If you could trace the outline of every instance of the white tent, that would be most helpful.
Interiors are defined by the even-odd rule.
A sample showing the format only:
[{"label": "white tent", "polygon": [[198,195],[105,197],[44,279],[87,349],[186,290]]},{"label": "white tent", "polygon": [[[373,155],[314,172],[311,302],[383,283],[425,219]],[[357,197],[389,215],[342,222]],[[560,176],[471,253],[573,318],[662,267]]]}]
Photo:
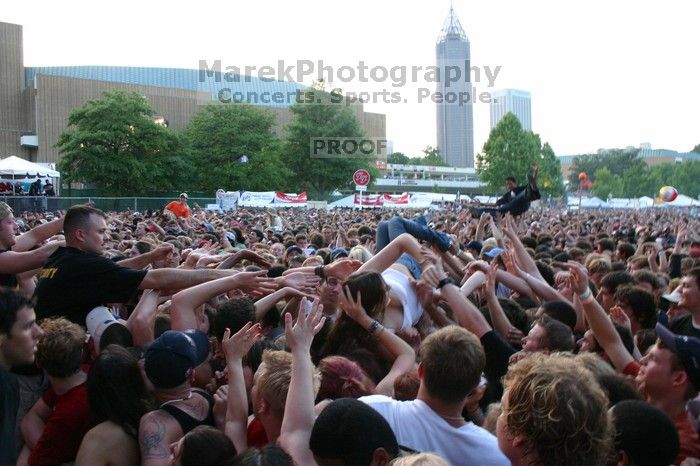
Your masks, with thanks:
[{"label": "white tent", "polygon": [[52,169],[20,158],[15,156],[11,156],[0,160],[0,176],[6,177],[13,176],[40,177],[51,177],[55,178],[60,177],[60,173],[57,171]]},{"label": "white tent", "polygon": [[665,202],[657,205],[657,207],[683,207],[696,206],[700,205],[700,201],[694,199],[688,196],[683,194],[679,194],[675,200],[671,202]]}]

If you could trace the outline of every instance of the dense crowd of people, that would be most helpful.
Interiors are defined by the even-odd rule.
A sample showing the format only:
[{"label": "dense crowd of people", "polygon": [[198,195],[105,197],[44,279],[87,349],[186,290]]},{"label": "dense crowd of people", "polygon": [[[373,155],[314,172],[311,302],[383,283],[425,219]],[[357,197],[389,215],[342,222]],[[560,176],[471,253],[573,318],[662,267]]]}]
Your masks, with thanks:
[{"label": "dense crowd of people", "polygon": [[160,211],[104,212],[86,204],[62,212],[16,212],[0,204],[0,465],[343,465],[700,465],[700,232],[698,220],[682,209],[579,211],[530,209],[513,216],[452,203],[431,211],[393,210],[240,209],[223,213],[189,206],[186,193]]}]

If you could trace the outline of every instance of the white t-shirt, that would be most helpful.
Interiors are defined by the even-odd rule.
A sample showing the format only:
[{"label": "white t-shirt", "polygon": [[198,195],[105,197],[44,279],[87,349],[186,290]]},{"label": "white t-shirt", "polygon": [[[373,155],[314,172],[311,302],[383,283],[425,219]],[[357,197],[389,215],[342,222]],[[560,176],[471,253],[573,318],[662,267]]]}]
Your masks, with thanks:
[{"label": "white t-shirt", "polygon": [[372,395],[359,398],[381,414],[387,421],[396,435],[399,444],[420,452],[434,452],[446,459],[454,466],[507,466],[511,463],[499,449],[496,437],[484,429],[470,422],[459,428],[452,426],[421,400],[405,401],[398,401],[383,395]]}]

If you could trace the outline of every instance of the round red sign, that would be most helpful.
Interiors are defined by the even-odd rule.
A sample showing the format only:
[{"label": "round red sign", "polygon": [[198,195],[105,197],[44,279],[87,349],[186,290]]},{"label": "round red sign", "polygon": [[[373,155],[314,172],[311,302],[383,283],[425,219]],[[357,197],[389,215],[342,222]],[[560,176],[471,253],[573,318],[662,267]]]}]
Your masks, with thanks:
[{"label": "round red sign", "polygon": [[358,170],[354,172],[353,179],[356,185],[365,186],[369,184],[370,180],[370,175],[368,171],[364,169],[358,169]]}]

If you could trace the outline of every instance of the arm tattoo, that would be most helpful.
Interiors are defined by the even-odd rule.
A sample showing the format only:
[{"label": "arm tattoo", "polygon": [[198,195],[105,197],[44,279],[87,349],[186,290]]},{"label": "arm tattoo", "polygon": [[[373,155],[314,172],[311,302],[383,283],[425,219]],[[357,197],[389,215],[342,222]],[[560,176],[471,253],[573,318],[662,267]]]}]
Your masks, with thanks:
[{"label": "arm tattoo", "polygon": [[141,447],[142,459],[149,458],[168,458],[170,453],[166,438],[166,431],[165,426],[157,416],[149,416],[141,427],[139,437],[139,442]]}]

